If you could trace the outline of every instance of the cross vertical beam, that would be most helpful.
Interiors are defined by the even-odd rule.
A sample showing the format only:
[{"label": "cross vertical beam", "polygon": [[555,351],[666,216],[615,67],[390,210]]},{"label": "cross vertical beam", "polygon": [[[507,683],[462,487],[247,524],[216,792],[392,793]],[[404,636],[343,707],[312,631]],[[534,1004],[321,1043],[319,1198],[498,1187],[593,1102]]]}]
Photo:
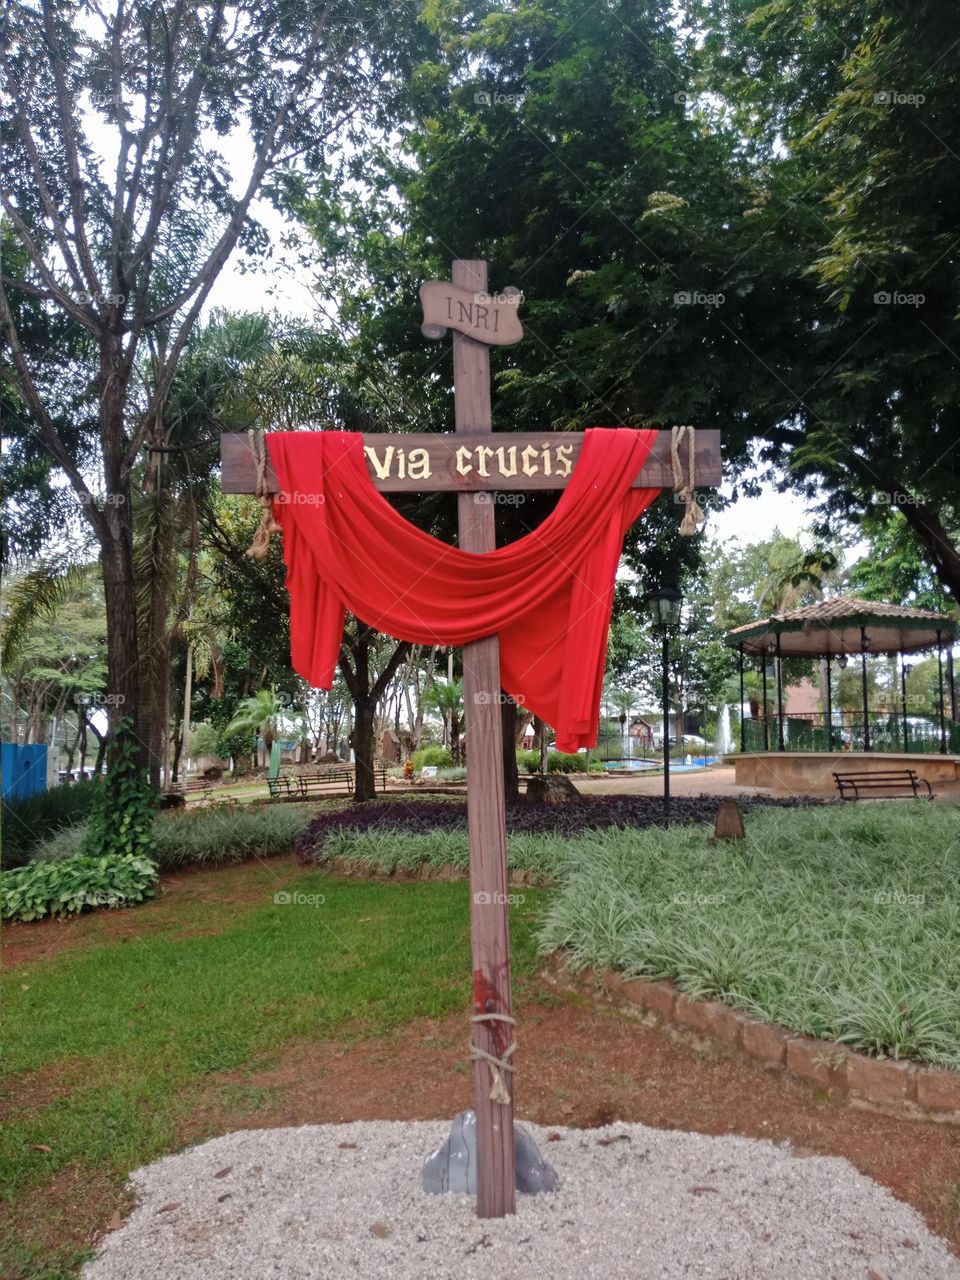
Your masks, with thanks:
[{"label": "cross vertical beam", "polygon": [[[493,1013],[512,1016],[507,872],[498,636],[493,636],[465,645],[463,655],[467,748],[468,814],[474,1016]],[[484,1060],[474,1060],[474,1086],[477,1133],[477,1216],[501,1217],[516,1211],[516,1193],[512,1072],[502,1073],[511,1101],[504,1103],[491,1100],[492,1071]],[[488,434],[492,429],[488,346],[455,332],[453,346],[456,434],[467,436]],[[468,552],[485,553],[496,549],[494,507],[486,494],[462,493],[458,496],[459,546]],[[479,1048],[499,1059],[514,1038],[508,1021],[473,1022],[473,1039]],[[454,260],[451,282],[473,294],[488,289],[485,260]]]}]

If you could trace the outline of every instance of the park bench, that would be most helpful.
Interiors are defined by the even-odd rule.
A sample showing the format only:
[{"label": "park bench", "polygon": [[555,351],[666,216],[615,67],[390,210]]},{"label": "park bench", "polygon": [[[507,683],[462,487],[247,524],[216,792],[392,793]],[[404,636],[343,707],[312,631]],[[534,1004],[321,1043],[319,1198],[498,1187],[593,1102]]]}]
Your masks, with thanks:
[{"label": "park bench", "polygon": [[927,798],[932,799],[932,790],[928,781],[920,776],[912,769],[892,769],[883,771],[867,772],[834,772],[833,774],[841,799],[859,800],[862,792],[910,790],[916,799],[920,797],[920,785],[927,787]]},{"label": "park bench", "polygon": [[[312,794],[323,794],[324,788],[334,784],[339,784],[349,788],[353,787],[355,779],[355,770],[351,767],[332,767],[318,770],[314,776],[302,776],[298,779],[301,795],[306,797]],[[375,788],[386,791],[387,775],[386,767],[373,768]]]},{"label": "park bench", "polygon": [[170,792],[179,793],[184,795],[199,792],[206,792],[212,790],[212,783],[207,779],[201,777],[178,782],[167,789]]},{"label": "park bench", "polygon": [[[293,797],[300,798],[307,798],[311,795],[326,794],[329,787],[338,785],[348,789],[353,787],[356,773],[352,767],[332,767],[319,769],[313,775],[294,777],[282,777],[266,780],[271,798]],[[383,767],[373,769],[375,784],[381,791],[385,791],[387,782],[387,770]]]}]

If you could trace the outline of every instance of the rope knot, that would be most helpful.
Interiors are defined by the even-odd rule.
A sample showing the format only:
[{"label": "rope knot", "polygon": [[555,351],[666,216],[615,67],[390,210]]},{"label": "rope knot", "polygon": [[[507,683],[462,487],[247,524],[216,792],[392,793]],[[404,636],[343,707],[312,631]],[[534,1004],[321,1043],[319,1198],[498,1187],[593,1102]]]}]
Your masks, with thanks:
[{"label": "rope knot", "polygon": [[[695,497],[695,429],[691,426],[673,426],[671,433],[671,453],[674,487],[678,500],[683,502],[685,509],[680,528],[680,535],[685,536],[694,535],[699,525],[705,524],[706,516]],[[680,459],[680,448],[685,435],[688,443],[688,463],[686,477]]]},{"label": "rope knot", "polygon": [[[516,1040],[512,1040],[499,1059],[471,1041],[470,1046],[470,1057],[472,1061],[483,1061],[489,1065],[491,1074],[490,1100],[503,1105],[511,1103],[511,1096],[507,1087],[504,1072],[513,1072],[515,1068],[508,1060],[516,1051],[518,1047]],[[497,1013],[486,1013],[471,1017],[471,1023],[500,1022],[515,1026],[515,1019],[509,1015]]]},{"label": "rope knot", "polygon": [[281,527],[274,517],[272,497],[267,484],[267,474],[268,455],[263,433],[250,430],[248,434],[257,472],[256,487],[256,495],[261,504],[261,519],[246,554],[252,558],[263,559],[268,553],[270,539],[273,533],[281,533]]}]

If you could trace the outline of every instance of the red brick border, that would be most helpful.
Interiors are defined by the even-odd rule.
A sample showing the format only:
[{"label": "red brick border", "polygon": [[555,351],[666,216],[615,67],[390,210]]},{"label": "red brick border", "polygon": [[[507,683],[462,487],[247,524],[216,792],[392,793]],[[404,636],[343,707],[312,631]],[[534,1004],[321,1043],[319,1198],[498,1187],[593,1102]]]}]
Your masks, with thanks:
[{"label": "red brick border", "polygon": [[614,971],[598,975],[590,968],[575,976],[566,970],[561,956],[554,956],[543,973],[552,984],[566,986],[653,1021],[673,1026],[682,1034],[710,1037],[728,1050],[758,1062],[767,1070],[779,1072],[827,1093],[831,1100],[887,1114],[960,1126],[960,1072],[921,1066],[912,1062],[867,1056],[836,1042],[801,1036],[786,1028],[756,1020],[717,1001],[692,1001],[670,982],[627,979]]}]

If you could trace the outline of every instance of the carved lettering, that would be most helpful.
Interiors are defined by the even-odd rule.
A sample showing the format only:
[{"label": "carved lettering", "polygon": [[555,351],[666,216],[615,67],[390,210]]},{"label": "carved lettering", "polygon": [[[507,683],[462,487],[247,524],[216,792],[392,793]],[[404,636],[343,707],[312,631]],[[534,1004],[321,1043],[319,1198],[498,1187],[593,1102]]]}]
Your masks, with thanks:
[{"label": "carved lettering", "polygon": [[423,448],[415,448],[410,451],[407,467],[407,472],[411,479],[422,480],[429,479],[431,475],[430,458],[427,450]]},{"label": "carved lettering", "polygon": [[572,457],[573,449],[571,445],[558,445],[556,452],[556,470],[558,475],[562,477],[567,477],[571,475],[573,468],[573,462]]},{"label": "carved lettering", "polygon": [[544,444],[542,451],[542,457],[544,474],[548,476],[552,475],[552,453],[550,444]]},{"label": "carved lettering", "polygon": [[388,446],[385,450],[385,457],[382,463],[377,452],[373,447],[367,446],[364,451],[373,468],[378,479],[385,480],[390,476],[391,468],[395,451],[393,446]]},{"label": "carved lettering", "polygon": [[458,301],[459,314],[458,318],[460,322],[465,322],[472,327],[474,323],[473,314],[474,303],[466,303]]},{"label": "carved lettering", "polygon": [[468,447],[461,446],[456,450],[455,461],[455,467],[458,474],[463,475],[467,475],[473,468],[471,461],[470,463],[471,451]]},{"label": "carved lettering", "polygon": [[538,472],[537,460],[538,458],[538,450],[532,446],[527,446],[521,453],[521,459],[523,474],[530,477],[535,476]]},{"label": "carved lettering", "polygon": [[495,456],[495,450],[484,446],[478,446],[475,452],[477,463],[477,470],[479,475],[486,478],[489,474],[487,467],[487,462]]},{"label": "carved lettering", "polygon": [[497,462],[497,468],[500,476],[505,478],[516,476],[517,472],[517,446],[501,447],[496,448]]}]

